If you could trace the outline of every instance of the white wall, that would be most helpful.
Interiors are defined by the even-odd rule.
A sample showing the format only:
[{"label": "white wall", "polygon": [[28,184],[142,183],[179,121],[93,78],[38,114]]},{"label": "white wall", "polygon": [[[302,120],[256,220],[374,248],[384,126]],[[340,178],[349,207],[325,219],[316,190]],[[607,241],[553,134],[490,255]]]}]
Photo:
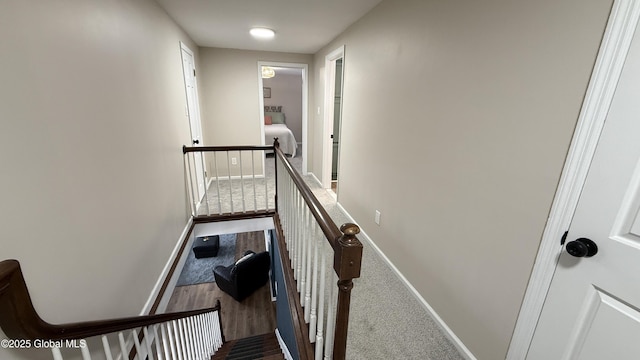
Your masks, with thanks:
[{"label": "white wall", "polygon": [[199,79],[203,92],[202,98],[203,128],[205,143],[211,145],[256,145],[261,143],[260,124],[261,120],[260,115],[258,86],[258,61],[287,62],[291,63],[310,64],[310,70],[313,59],[312,55],[211,48],[200,48],[201,72]]},{"label": "white wall", "polygon": [[302,86],[303,84],[301,71],[300,74],[278,74],[273,78],[263,79],[263,86],[271,88],[271,98],[264,98],[264,105],[283,105],[282,111],[285,113],[287,127],[291,129],[297,141],[302,143]]},{"label": "white wall", "polygon": [[[10,1],[1,0],[0,5],[0,46],[0,160],[2,175],[0,179],[0,259],[16,258],[20,261],[36,308],[46,321],[57,323],[136,315],[142,310],[187,221],[187,215],[181,146],[190,140],[180,54],[180,41],[184,41],[197,53],[197,48],[156,3],[150,0],[64,1],[32,0]],[[32,358],[33,354],[0,349],[0,359]]]},{"label": "white wall", "polygon": [[[504,359],[517,316],[609,12],[612,1],[583,0],[519,2],[498,0],[468,1],[385,0],[315,56],[315,94],[312,109],[323,104],[324,56],[344,43],[345,47],[344,99],[342,125],[339,201],[479,360]],[[318,178],[322,178],[321,116],[314,113],[310,125],[313,148],[310,167]],[[382,212],[380,227],[373,222],[375,209]]]}]

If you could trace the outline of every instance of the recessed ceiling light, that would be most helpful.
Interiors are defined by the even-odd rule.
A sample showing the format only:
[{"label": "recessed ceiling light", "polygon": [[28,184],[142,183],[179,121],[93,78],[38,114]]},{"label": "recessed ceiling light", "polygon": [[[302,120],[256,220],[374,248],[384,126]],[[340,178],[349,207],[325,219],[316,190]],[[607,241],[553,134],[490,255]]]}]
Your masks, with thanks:
[{"label": "recessed ceiling light", "polygon": [[261,39],[270,39],[274,37],[275,36],[275,32],[271,29],[259,27],[255,27],[250,30],[250,33],[253,37]]}]

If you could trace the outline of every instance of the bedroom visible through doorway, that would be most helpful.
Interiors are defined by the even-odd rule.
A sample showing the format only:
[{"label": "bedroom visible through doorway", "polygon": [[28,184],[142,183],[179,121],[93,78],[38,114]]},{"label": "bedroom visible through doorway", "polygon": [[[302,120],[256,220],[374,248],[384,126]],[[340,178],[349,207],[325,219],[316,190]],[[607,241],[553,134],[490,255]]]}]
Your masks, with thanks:
[{"label": "bedroom visible through doorway", "polygon": [[306,173],[306,152],[307,100],[307,64],[276,63],[258,62],[259,76],[260,122],[262,137],[265,145],[272,145],[274,137],[277,137],[283,152],[291,157],[302,159],[302,172]]}]

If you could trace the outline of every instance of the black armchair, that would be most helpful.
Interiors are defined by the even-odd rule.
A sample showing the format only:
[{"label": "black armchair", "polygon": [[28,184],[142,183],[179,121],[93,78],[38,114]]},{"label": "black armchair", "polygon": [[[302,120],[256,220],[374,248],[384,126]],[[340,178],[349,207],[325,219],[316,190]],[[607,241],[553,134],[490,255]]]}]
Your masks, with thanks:
[{"label": "black armchair", "polygon": [[232,296],[235,300],[239,301],[243,300],[265,284],[269,279],[270,257],[268,252],[255,253],[252,251],[246,251],[245,256],[230,266],[216,266],[213,270],[215,281],[220,289]]}]

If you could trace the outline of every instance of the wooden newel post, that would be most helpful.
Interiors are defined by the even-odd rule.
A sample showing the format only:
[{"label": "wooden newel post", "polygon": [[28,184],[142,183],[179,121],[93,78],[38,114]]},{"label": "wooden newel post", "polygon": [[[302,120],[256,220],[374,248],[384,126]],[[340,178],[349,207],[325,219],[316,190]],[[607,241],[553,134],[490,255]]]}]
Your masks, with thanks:
[{"label": "wooden newel post", "polygon": [[360,228],[356,225],[351,223],[347,223],[342,225],[340,229],[343,234],[336,242],[334,261],[334,269],[338,276],[338,300],[336,314],[336,322],[333,354],[333,358],[339,360],[345,359],[349,318],[350,302],[351,291],[353,287],[353,283],[352,279],[360,277],[363,247],[362,243],[355,236],[360,232]]}]

